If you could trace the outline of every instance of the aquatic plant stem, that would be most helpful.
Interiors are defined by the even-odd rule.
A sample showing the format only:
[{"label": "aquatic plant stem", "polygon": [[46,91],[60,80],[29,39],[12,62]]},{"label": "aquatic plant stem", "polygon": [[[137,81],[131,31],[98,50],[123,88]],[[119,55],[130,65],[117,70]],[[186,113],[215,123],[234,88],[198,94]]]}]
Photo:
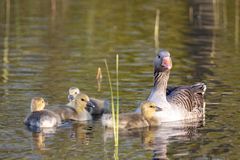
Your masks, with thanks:
[{"label": "aquatic plant stem", "polygon": [[114,160],[119,160],[118,151],[118,146],[115,146],[114,151]]},{"label": "aquatic plant stem", "polygon": [[158,8],[156,11],[156,17],[155,21],[154,34],[155,48],[155,52],[157,53],[159,49],[159,29],[160,15],[160,11]]},{"label": "aquatic plant stem", "polygon": [[115,147],[117,142],[116,136],[116,132],[115,117],[115,111],[114,102],[113,93],[111,80],[108,66],[107,61],[105,58],[105,62],[104,60],[106,68],[108,76],[109,83],[111,96],[111,102],[112,116],[113,126],[114,126],[113,130],[114,134],[114,137]]},{"label": "aquatic plant stem", "polygon": [[96,78],[97,82],[97,87],[98,87],[97,91],[100,92],[101,90],[102,74],[101,69],[102,68],[98,67]]},{"label": "aquatic plant stem", "polygon": [[116,140],[117,144],[114,145],[117,146],[118,146],[119,138],[119,133],[118,135],[119,131],[119,126],[118,128],[119,122],[119,77],[118,79],[119,71],[118,73],[119,69],[119,57],[117,53],[116,58],[116,93],[117,91],[116,96],[117,94],[116,102],[117,100],[116,105]]}]

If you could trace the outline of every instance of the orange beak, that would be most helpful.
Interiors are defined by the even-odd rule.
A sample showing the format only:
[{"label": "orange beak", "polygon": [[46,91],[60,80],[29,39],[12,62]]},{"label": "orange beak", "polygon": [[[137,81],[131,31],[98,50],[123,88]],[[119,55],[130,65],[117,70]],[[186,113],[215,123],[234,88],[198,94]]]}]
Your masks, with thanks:
[{"label": "orange beak", "polygon": [[168,69],[168,70],[172,68],[172,62],[170,57],[164,57],[162,61],[162,64],[161,64],[164,68]]}]

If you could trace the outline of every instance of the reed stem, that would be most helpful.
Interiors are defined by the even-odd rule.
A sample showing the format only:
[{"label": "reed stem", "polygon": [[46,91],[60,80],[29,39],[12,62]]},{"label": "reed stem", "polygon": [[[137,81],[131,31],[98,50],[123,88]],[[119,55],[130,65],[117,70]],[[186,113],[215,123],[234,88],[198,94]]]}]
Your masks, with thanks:
[{"label": "reed stem", "polygon": [[155,48],[155,52],[157,53],[159,49],[159,29],[160,15],[160,11],[158,8],[156,11],[156,17],[155,21],[154,34]]},{"label": "reed stem", "polygon": [[107,60],[105,60],[105,63],[108,76],[109,83],[110,87],[111,96],[111,100],[112,116],[113,127],[114,137],[114,143],[115,149],[118,148],[119,140],[119,76],[118,78],[119,70],[119,57],[117,53],[116,58],[116,108],[115,110],[114,103],[115,105],[114,100],[114,98],[111,79],[107,62]]},{"label": "reed stem", "polygon": [[119,122],[119,80],[118,76],[119,66],[119,57],[117,53],[116,58],[116,93],[117,91],[116,96],[117,94],[116,102],[117,100],[116,107],[116,140],[117,144],[114,145],[117,146],[118,146],[119,138],[119,133],[118,135],[119,131],[119,126],[118,128]]},{"label": "reed stem", "polygon": [[112,114],[112,118],[114,129],[113,128],[114,135],[114,139],[115,145],[117,141],[116,136],[116,129],[115,125],[116,127],[115,122],[115,111],[114,102],[113,93],[111,80],[108,66],[107,61],[108,60],[103,61],[105,62],[106,69],[107,71],[109,84],[110,88],[111,98],[111,104]]},{"label": "reed stem", "polygon": [[98,67],[96,78],[97,82],[97,87],[98,87],[97,91],[100,92],[101,90],[102,74],[101,69],[102,68]]},{"label": "reed stem", "polygon": [[118,153],[118,146],[115,146],[114,153],[114,160],[119,160]]}]

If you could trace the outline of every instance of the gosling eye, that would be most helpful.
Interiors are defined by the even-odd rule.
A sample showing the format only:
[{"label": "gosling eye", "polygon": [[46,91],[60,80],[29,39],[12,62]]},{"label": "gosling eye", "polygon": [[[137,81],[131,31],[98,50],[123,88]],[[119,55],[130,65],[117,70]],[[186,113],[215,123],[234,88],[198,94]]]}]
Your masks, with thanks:
[{"label": "gosling eye", "polygon": [[161,58],[159,54],[158,56],[159,60]]},{"label": "gosling eye", "polygon": [[75,94],[78,94],[76,91]]},{"label": "gosling eye", "polygon": [[150,108],[154,108],[154,106],[150,106]]},{"label": "gosling eye", "polygon": [[44,103],[44,101],[41,102]]},{"label": "gosling eye", "polygon": [[82,97],[81,101],[85,101]]}]

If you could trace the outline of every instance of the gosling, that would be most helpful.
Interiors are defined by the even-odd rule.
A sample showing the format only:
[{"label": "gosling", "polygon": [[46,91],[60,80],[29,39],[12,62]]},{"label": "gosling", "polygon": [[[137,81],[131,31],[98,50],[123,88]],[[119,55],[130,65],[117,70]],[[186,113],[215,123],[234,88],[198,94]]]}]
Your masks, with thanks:
[{"label": "gosling", "polygon": [[[102,100],[94,98],[90,98],[90,102],[95,106],[93,109],[91,114],[94,116],[101,115],[104,113],[108,113],[109,111],[109,101],[105,100]],[[68,93],[69,91],[68,97],[69,103],[66,105],[74,107],[74,103],[76,96],[80,93],[81,93],[79,89],[76,87],[70,87]]]},{"label": "gosling", "polygon": [[[133,113],[123,113],[119,115],[119,125],[118,125],[120,129],[126,129],[141,128],[151,126],[156,126],[160,125],[160,123],[156,117],[155,119],[155,113],[161,111],[161,107],[160,109],[155,103],[148,101],[145,101],[140,104],[141,109],[141,113],[131,112]],[[111,128],[115,127],[113,125],[112,118],[111,114],[104,114],[102,118],[102,125],[107,128]]]},{"label": "gosling", "polygon": [[58,115],[51,111],[50,110],[44,109],[46,105],[46,104],[45,100],[41,97],[33,97],[31,101],[31,113],[25,117],[24,124],[29,127],[32,128],[49,128],[59,126],[61,123],[60,117]]},{"label": "gosling", "polygon": [[85,94],[84,93],[80,93],[76,95],[75,98],[73,107],[71,106],[64,105],[60,106],[57,106],[57,107],[53,109],[53,112],[59,115],[62,121],[72,120],[77,121],[81,121],[92,120],[91,112],[92,112],[94,107],[95,107],[90,101],[89,97]]}]

